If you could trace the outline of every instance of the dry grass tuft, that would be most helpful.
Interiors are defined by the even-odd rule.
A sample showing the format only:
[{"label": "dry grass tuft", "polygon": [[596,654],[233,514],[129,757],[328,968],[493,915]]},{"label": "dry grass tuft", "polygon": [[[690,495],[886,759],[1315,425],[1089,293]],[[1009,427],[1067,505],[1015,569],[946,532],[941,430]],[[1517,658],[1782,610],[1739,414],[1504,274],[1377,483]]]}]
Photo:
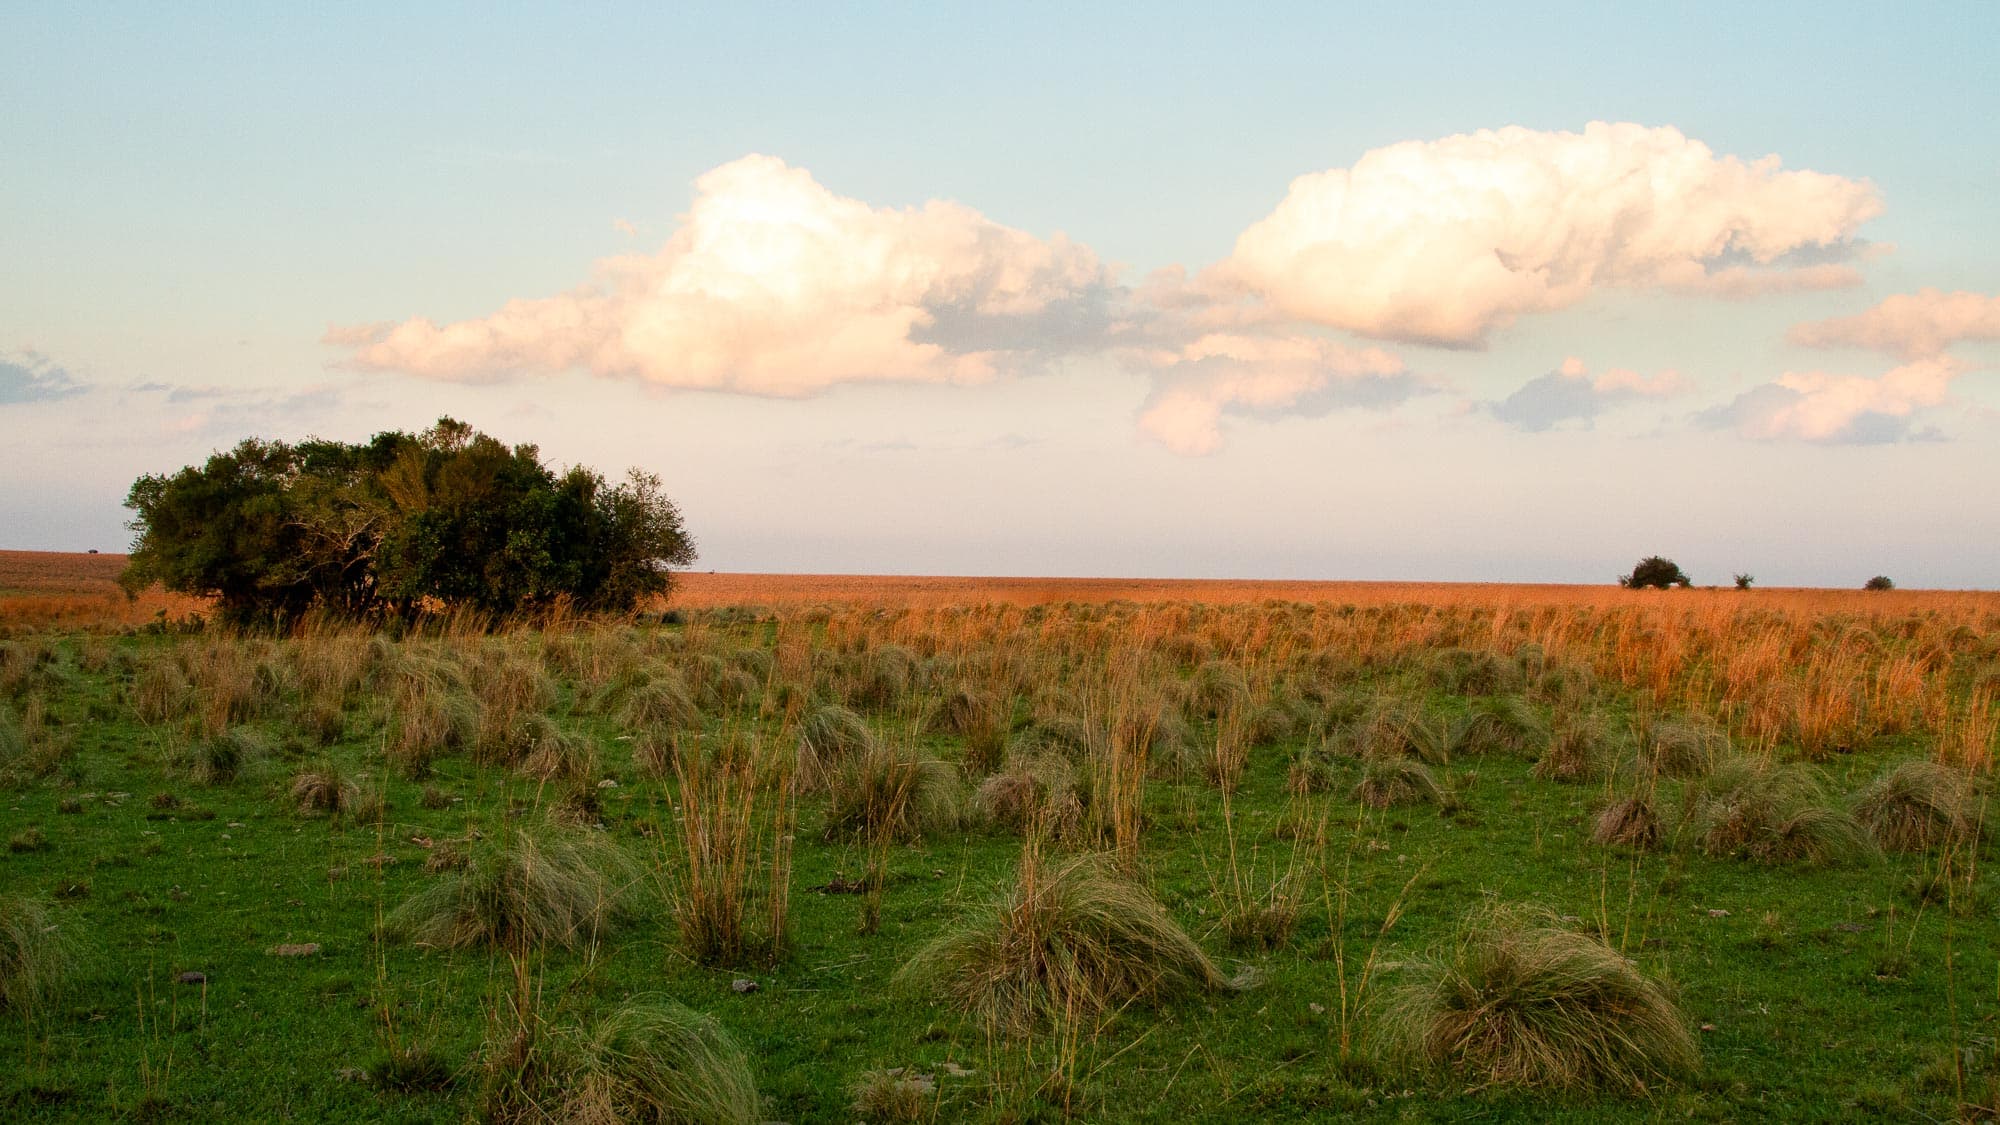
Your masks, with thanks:
[{"label": "dry grass tuft", "polygon": [[1690,783],[1684,795],[1684,824],[1701,850],[1710,855],[1738,855],[1761,862],[1830,865],[1872,857],[1877,851],[1868,832],[1848,813],[1832,803],[1815,775],[1803,765],[1778,765],[1762,760],[1735,757],[1719,765],[1709,776]]},{"label": "dry grass tuft", "polygon": [[301,815],[323,814],[337,817],[353,809],[359,801],[360,789],[357,784],[343,776],[337,767],[328,762],[318,768],[299,773],[294,777],[290,787],[290,796]]},{"label": "dry grass tuft", "polygon": [[1372,755],[1363,760],[1363,776],[1352,792],[1356,800],[1372,808],[1382,809],[1397,805],[1427,803],[1449,808],[1453,803],[1453,796],[1422,761],[1403,756]]},{"label": "dry grass tuft", "polygon": [[12,1011],[32,1020],[47,1010],[58,996],[64,980],[75,968],[79,957],[76,942],[44,904],[21,895],[0,895],[0,1010]]},{"label": "dry grass tuft", "polygon": [[903,969],[902,980],[936,986],[950,1003],[993,1028],[1012,1033],[1101,1016],[1135,1002],[1161,1000],[1227,987],[1228,982],[1199,946],[1143,886],[1115,875],[1103,858],[1080,856],[1047,870],[1035,847],[1025,848],[1015,885],[984,916],[933,941]]},{"label": "dry grass tuft", "polygon": [[462,867],[442,873],[434,883],[405,902],[387,920],[390,932],[421,946],[452,949],[483,945],[520,952],[547,945],[571,948],[594,941],[622,915],[624,898],[637,879],[636,865],[615,844],[595,836],[565,836],[522,829],[476,850]]},{"label": "dry grass tuft", "polygon": [[1925,852],[1953,840],[1969,840],[1976,831],[1972,786],[1963,772],[1929,759],[1911,759],[1887,769],[1857,796],[1854,815],[1883,849],[1900,852]]},{"label": "dry grass tuft", "polygon": [[836,765],[827,775],[828,802],[826,836],[866,837],[908,841],[959,824],[962,792],[958,772],[951,765],[920,750],[881,743]]},{"label": "dry grass tuft", "polygon": [[938,1109],[937,1085],[934,1078],[911,1072],[907,1067],[864,1071],[849,1087],[852,1111],[865,1123],[905,1123],[931,1120]]},{"label": "dry grass tuft", "polygon": [[982,780],[974,797],[974,810],[986,823],[1023,835],[1039,831],[1056,840],[1068,841],[1080,839],[1086,828],[1086,812],[1074,765],[1065,759],[1051,754],[1027,759],[1011,758],[1004,768]]},{"label": "dry grass tuft", "polygon": [[1649,1084],[1697,1070],[1700,1054],[1688,1024],[1664,988],[1643,976],[1632,963],[1597,938],[1563,929],[1541,913],[1503,908],[1473,913],[1448,944],[1409,966],[1410,979],[1392,995],[1385,1011],[1383,1043],[1412,1063],[1468,1084],[1561,1091],[1598,1090],[1638,1094]]},{"label": "dry grass tuft", "polygon": [[1593,822],[1592,841],[1600,846],[1623,846],[1647,851],[1659,846],[1664,836],[1664,826],[1651,791],[1640,791],[1614,800],[1599,811]]},{"label": "dry grass tuft", "polygon": [[753,1125],[762,1120],[761,1103],[746,1055],[714,1021],[661,996],[633,996],[590,1024],[545,1027],[531,995],[514,999],[516,1024],[491,1029],[481,1064],[485,1075],[479,1118],[502,1125],[618,1125],[629,1121],[665,1125]]}]

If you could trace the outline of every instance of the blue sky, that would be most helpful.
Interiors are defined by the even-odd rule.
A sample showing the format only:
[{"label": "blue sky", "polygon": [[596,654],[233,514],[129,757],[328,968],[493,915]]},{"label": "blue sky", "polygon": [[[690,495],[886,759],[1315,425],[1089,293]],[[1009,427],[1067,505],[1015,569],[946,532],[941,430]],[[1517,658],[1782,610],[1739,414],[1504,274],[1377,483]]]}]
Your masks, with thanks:
[{"label": "blue sky", "polygon": [[1659,551],[1710,583],[1749,570],[1767,584],[2000,585],[2000,508],[1977,499],[2000,450],[1987,300],[2000,294],[2000,84],[1990,74],[2000,10],[1988,5],[1174,7],[1154,6],[377,7],[226,9],[14,4],[0,22],[0,547],[119,549],[126,486],[252,436],[355,438],[452,414],[559,461],[661,472],[715,569],[1600,581]]}]

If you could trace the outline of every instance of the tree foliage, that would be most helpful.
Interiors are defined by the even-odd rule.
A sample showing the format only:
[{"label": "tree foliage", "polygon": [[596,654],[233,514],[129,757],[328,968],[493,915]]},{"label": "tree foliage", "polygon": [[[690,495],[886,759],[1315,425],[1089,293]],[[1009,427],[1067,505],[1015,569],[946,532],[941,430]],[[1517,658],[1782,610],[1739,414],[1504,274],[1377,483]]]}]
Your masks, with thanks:
[{"label": "tree foliage", "polygon": [[671,567],[689,565],[695,546],[656,476],[635,470],[617,486],[583,466],[559,473],[541,464],[535,445],[508,446],[448,417],[418,435],[385,431],[361,445],[314,439],[292,444],[254,439],[173,474],[140,477],[126,499],[136,536],[122,584],[133,590],[158,582],[170,590],[215,598],[224,617],[237,621],[283,619],[317,607],[352,616],[409,615],[425,606],[468,607],[495,615],[532,610],[566,599],[584,609],[623,610],[671,586]]},{"label": "tree foliage", "polygon": [[1619,585],[1628,588],[1651,588],[1686,587],[1691,585],[1691,580],[1675,562],[1658,555],[1645,558],[1638,562],[1632,572],[1619,578]]},{"label": "tree foliage", "polygon": [[1895,583],[1889,576],[1877,575],[1870,578],[1864,585],[1864,590],[1875,591],[1883,591],[1895,589]]}]

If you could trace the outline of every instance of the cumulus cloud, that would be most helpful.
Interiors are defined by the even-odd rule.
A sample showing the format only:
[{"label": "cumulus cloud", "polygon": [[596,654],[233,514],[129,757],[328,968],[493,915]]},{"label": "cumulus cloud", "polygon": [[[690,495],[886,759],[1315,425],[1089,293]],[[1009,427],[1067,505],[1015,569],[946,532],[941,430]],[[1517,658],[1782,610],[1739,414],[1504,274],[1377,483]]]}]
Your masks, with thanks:
[{"label": "cumulus cloud", "polygon": [[1154,349],[1135,355],[1133,360],[1154,372],[1156,387],[1139,414],[1140,430],[1178,454],[1194,456],[1216,452],[1222,441],[1222,421],[1224,414],[1267,418],[1290,415],[1319,415],[1342,406],[1385,407],[1399,403],[1423,388],[1398,357],[1379,348],[1354,349],[1316,337],[1219,332],[1201,336],[1176,349]]},{"label": "cumulus cloud", "polygon": [[1494,417],[1509,425],[1528,432],[1542,432],[1566,422],[1581,421],[1587,426],[1603,411],[1637,400],[1678,395],[1690,389],[1688,383],[1677,371],[1665,370],[1648,377],[1630,369],[1611,368],[1593,377],[1581,359],[1570,356],[1555,370],[1528,381],[1503,400],[1483,405]]},{"label": "cumulus cloud", "polygon": [[1948,293],[1926,287],[1913,294],[1895,294],[1862,314],[1794,325],[1788,336],[1793,343],[1816,347],[1853,347],[1879,351],[1909,359],[1937,355],[1960,341],[2000,341],[2000,297],[1962,291]]},{"label": "cumulus cloud", "polygon": [[1261,295],[1290,316],[1389,340],[1475,348],[1519,315],[1568,308],[1599,288],[1651,289],[1738,296],[1783,289],[1839,287],[1855,283],[1856,230],[1882,209],[1872,184],[1814,171],[1785,171],[1775,155],[1749,161],[1720,155],[1673,128],[1597,122],[1576,133],[1507,128],[1372,149],[1351,167],[1300,176],[1275,210],[1241,234],[1231,257],[1215,268],[1220,279]]},{"label": "cumulus cloud", "polygon": [[1835,374],[1817,371],[1791,372],[1739,395],[1733,402],[1698,416],[1698,420],[1713,428],[1731,429],[1746,437],[1759,440],[1797,439],[1822,443],[1870,444],[1936,436],[1935,431],[1916,427],[1914,415],[1921,409],[1945,402],[1951,382],[1968,367],[1951,356],[1934,356],[1903,364],[1878,377]]},{"label": "cumulus cloud", "polygon": [[84,386],[74,379],[66,369],[54,363],[46,356],[31,349],[25,349],[8,356],[0,356],[0,405],[27,403],[65,398],[82,393]]},{"label": "cumulus cloud", "polygon": [[879,208],[831,193],[808,174],[771,156],[751,155],[717,168],[697,179],[694,203],[659,253],[602,260],[591,283],[561,296],[513,300],[488,317],[442,325],[420,317],[399,324],[332,328],[325,342],[352,349],[352,365],[449,380],[484,380],[515,374],[579,369],[674,387],[781,396],[806,396],[836,384],[860,381],[974,383],[1043,364],[1053,355],[1050,342],[1102,336],[1112,276],[1091,251],[1058,235],[1045,240],[1001,225],[958,203],[934,201],[912,208]]}]

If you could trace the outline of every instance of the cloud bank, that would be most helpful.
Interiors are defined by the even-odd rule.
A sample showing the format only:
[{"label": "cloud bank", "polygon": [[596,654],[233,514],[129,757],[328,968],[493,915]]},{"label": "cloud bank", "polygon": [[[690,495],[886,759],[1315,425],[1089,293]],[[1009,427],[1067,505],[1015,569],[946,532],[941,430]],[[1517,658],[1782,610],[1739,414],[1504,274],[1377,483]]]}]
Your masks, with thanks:
[{"label": "cloud bank", "polygon": [[1513,127],[1373,149],[1352,166],[1299,177],[1275,211],[1246,230],[1218,272],[1294,317],[1382,339],[1456,347],[1478,347],[1520,315],[1569,308],[1599,288],[1656,289],[1727,296],[1855,285],[1856,230],[1882,209],[1872,184],[1817,172],[1784,170],[1774,155],[1751,161],[1719,155],[1673,128],[1598,122],[1575,134]]},{"label": "cloud bank", "polygon": [[1504,423],[1526,432],[1542,432],[1572,420],[1590,424],[1599,414],[1629,402],[1678,395],[1690,389],[1687,381],[1677,372],[1668,369],[1649,377],[1628,369],[1612,368],[1592,378],[1581,359],[1569,357],[1555,370],[1527,382],[1501,401],[1484,404],[1487,411]]},{"label": "cloud bank", "polygon": [[861,381],[974,383],[1046,360],[1045,341],[1101,314],[1111,277],[1092,252],[1058,235],[1046,241],[1001,225],[957,203],[932,201],[913,209],[876,208],[826,190],[807,173],[770,156],[751,155],[717,168],[698,179],[694,203],[665,247],[656,255],[618,257],[598,263],[594,282],[561,296],[511,301],[489,317],[443,325],[421,318],[394,325],[331,329],[325,342],[353,348],[353,365],[448,380],[482,380],[517,374],[579,369],[672,387],[779,396],[804,396],[836,384]]},{"label": "cloud bank", "polygon": [[1702,421],[1765,441],[1790,438],[1819,442],[1878,443],[1937,436],[1936,431],[1914,425],[1917,411],[1947,402],[1952,383],[1975,365],[1947,353],[1956,343],[2000,340],[2000,297],[1925,288],[1915,293],[1893,295],[1860,314],[1793,325],[1787,336],[1792,343],[1819,348],[1848,347],[1882,352],[1904,361],[1878,377],[1818,371],[1788,372],[1772,382],[1751,389],[1726,406],[1702,415]]},{"label": "cloud bank", "polygon": [[30,349],[17,352],[8,357],[0,357],[0,405],[16,404],[60,399],[82,393],[85,388],[72,377],[68,371],[40,353]]},{"label": "cloud bank", "polygon": [[1947,293],[1926,287],[1913,294],[1895,294],[1865,312],[1856,315],[1794,325],[1788,337],[1793,343],[1815,347],[1852,347],[1878,351],[1907,358],[1933,356],[1962,341],[2000,341],[2000,295],[1990,296],[1964,291]]},{"label": "cloud bank", "polygon": [[1175,350],[1149,352],[1140,360],[1156,374],[1155,388],[1138,416],[1141,431],[1177,454],[1196,456],[1215,452],[1221,446],[1224,414],[1267,418],[1289,415],[1319,415],[1341,406],[1390,407],[1422,389],[1399,358],[1378,348],[1354,349],[1313,337],[1215,333],[1200,337]]},{"label": "cloud bank", "polygon": [[1951,383],[1967,366],[1950,356],[1937,356],[1901,365],[1878,377],[1832,374],[1820,371],[1790,372],[1738,396],[1732,403],[1700,415],[1698,420],[1711,427],[1732,429],[1745,437],[1760,440],[1796,439],[1822,443],[1874,444],[1934,436],[1936,432],[1915,427],[1913,415],[1920,409],[1944,403]]}]

